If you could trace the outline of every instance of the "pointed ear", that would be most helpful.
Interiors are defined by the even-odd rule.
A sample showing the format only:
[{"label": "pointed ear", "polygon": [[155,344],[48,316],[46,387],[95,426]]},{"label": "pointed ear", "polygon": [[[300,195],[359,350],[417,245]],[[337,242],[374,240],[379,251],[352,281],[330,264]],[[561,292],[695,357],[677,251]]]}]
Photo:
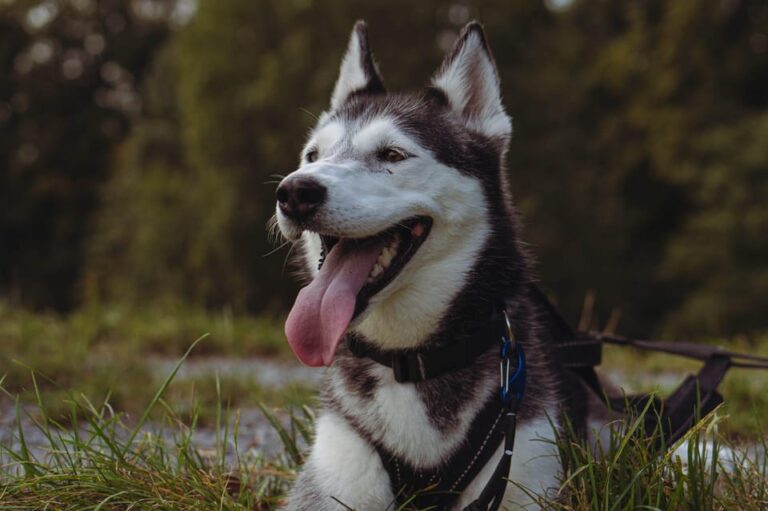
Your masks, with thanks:
[{"label": "pointed ear", "polygon": [[448,100],[450,108],[461,117],[468,128],[495,139],[508,140],[511,135],[512,126],[510,117],[506,114],[501,100],[499,80],[495,64],[481,25],[474,21],[466,25],[451,51],[443,62],[440,69],[432,79],[432,86],[442,91]]},{"label": "pointed ear", "polygon": [[360,19],[355,25],[351,34],[347,50],[341,64],[340,73],[333,91],[331,99],[331,110],[337,110],[354,93],[384,93],[385,89],[369,46],[367,32],[367,24]]}]

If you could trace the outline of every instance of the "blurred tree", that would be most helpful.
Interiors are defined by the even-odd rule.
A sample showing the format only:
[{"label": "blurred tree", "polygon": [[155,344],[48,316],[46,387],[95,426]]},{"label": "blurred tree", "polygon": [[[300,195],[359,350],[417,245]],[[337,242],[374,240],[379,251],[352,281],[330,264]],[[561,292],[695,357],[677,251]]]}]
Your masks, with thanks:
[{"label": "blurred tree", "polygon": [[[593,289],[599,297],[595,327],[603,325],[612,306],[624,311],[623,331],[639,335],[658,333],[665,324],[668,334],[721,334],[759,330],[767,327],[768,288],[761,276],[766,270],[768,251],[755,223],[748,229],[737,229],[734,223],[749,202],[753,218],[766,214],[768,202],[759,194],[768,169],[768,157],[756,147],[767,146],[764,131],[759,129],[768,101],[768,5],[765,1],[712,3],[705,1],[671,2],[653,1],[626,3],[603,1],[577,2],[555,19],[554,28],[541,32],[531,45],[529,81],[518,97],[526,100],[511,110],[517,114],[517,130],[511,153],[513,168],[519,167],[522,206],[529,226],[528,237],[541,257],[543,279],[574,317],[584,291]],[[742,199],[713,198],[712,179],[733,190],[749,190]],[[741,282],[743,299],[731,299]]]},{"label": "blurred tree", "polygon": [[680,307],[671,313],[666,323],[669,332],[705,335],[716,335],[758,331],[765,328],[768,314],[768,206],[768,113],[761,115],[752,115],[728,125],[711,128],[702,132],[695,142],[693,155],[687,165],[688,170],[697,176],[691,182],[693,207],[680,231],[671,242],[663,268],[666,275],[686,291]]},{"label": "blurred tree", "polygon": [[75,305],[88,223],[95,206],[99,184],[107,173],[109,149],[125,133],[129,117],[138,111],[140,100],[133,87],[140,81],[153,52],[168,33],[166,19],[153,16],[171,12],[168,2],[160,2],[165,8],[153,9],[150,18],[143,17],[132,3],[115,1],[89,2],[50,1],[43,2],[5,1],[0,6],[0,186],[0,294],[28,306],[65,309]]},{"label": "blurred tree", "polygon": [[[352,23],[358,18],[369,19],[372,43],[386,82],[395,91],[424,85],[461,26],[472,17],[484,22],[497,59],[507,106],[516,123],[509,159],[512,183],[544,284],[572,319],[577,317],[587,291],[595,291],[598,305],[590,326],[603,326],[612,310],[622,310],[621,330],[627,333],[724,334],[768,328],[765,228],[768,206],[764,196],[768,156],[765,149],[768,96],[768,2],[761,0],[719,2],[650,0],[636,2],[541,0],[457,2],[381,0],[355,4],[346,0],[200,0],[191,19],[155,59],[134,108],[103,107],[93,111],[123,125],[135,119],[131,134],[116,152],[89,243],[87,271],[80,272],[83,227],[104,171],[112,138],[76,136],[51,121],[51,112],[64,108],[66,125],[90,133],[102,120],[83,103],[60,104],[76,67],[57,49],[55,97],[34,137],[24,139],[35,116],[18,113],[33,103],[8,92],[25,73],[41,72],[47,46],[35,44],[65,18],[69,3],[33,32],[26,25],[31,3],[7,10],[0,45],[3,69],[21,66],[10,79],[0,75],[0,128],[9,135],[0,145],[16,161],[2,177],[12,186],[0,192],[14,206],[3,220],[4,233],[14,229],[30,238],[29,244],[1,244],[4,285],[42,296],[51,288],[68,292],[78,275],[91,299],[148,301],[185,299],[210,306],[230,305],[241,311],[285,306],[295,290],[283,273],[286,247],[273,254],[264,229],[274,207],[274,181],[295,168],[303,136],[326,105]],[[135,88],[115,85],[104,76],[132,76],[131,84],[139,83],[153,50],[168,30],[169,10],[153,12],[155,2],[102,3],[88,15],[109,32],[111,8],[125,20],[120,37],[100,32],[104,45],[96,61],[95,90],[128,91],[136,99]],[[83,193],[87,200],[63,200],[26,214],[46,192],[59,195]],[[47,269],[68,261],[67,254],[75,254],[61,274],[69,280],[52,286]],[[25,142],[49,140],[56,140],[55,150],[30,150]],[[29,77],[28,88],[48,82]],[[43,154],[56,155],[61,161],[40,160]],[[66,213],[72,204],[86,210]],[[69,175],[82,176],[73,187]],[[60,256],[54,245],[67,246]]]}]

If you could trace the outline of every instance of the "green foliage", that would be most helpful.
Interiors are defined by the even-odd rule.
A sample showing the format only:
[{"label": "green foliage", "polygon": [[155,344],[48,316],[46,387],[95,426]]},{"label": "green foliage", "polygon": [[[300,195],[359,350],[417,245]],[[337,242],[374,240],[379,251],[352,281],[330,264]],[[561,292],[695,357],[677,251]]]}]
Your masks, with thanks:
[{"label": "green foliage", "polygon": [[743,330],[750,325],[762,326],[768,314],[768,302],[755,297],[768,296],[768,266],[765,261],[768,250],[768,211],[765,198],[768,191],[768,114],[750,116],[726,126],[718,126],[704,132],[695,143],[696,156],[687,169],[696,176],[691,176],[692,201],[694,206],[679,233],[669,245],[664,269],[670,277],[681,279],[689,289],[680,307],[669,319],[669,328],[678,331],[715,334]]},{"label": "green foliage", "polygon": [[[217,174],[198,172],[189,165],[179,134],[181,129],[176,103],[177,67],[173,47],[168,47],[158,57],[151,71],[144,95],[147,101],[143,118],[116,155],[114,174],[102,192],[102,207],[92,234],[84,288],[89,302],[99,302],[105,298],[138,304],[151,297],[155,301],[175,302],[180,296],[192,303],[214,305],[237,302],[238,295],[229,285],[240,281],[242,291],[247,293],[248,281],[241,279],[227,255],[235,253],[235,240],[227,238],[226,224],[235,188],[224,183]],[[230,270],[212,272],[211,267]]]},{"label": "green foliage", "polygon": [[[577,2],[536,35],[546,40],[533,40],[528,62],[530,73],[524,89],[507,96],[517,127],[510,154],[511,167],[527,226],[526,236],[540,257],[542,278],[571,316],[575,318],[586,290],[597,293],[596,320],[602,325],[613,308],[622,315],[621,330],[639,335],[657,334],[666,327],[666,334],[697,335],[761,331],[765,328],[766,287],[761,281],[768,259],[763,236],[738,228],[722,214],[741,215],[741,206],[733,201],[702,200],[702,189],[715,173],[728,180],[724,186],[747,190],[743,200],[763,204],[752,209],[765,212],[758,176],[767,176],[768,162],[765,152],[757,149],[759,136],[755,131],[749,172],[737,170],[745,141],[738,136],[765,114],[768,103],[768,88],[756,86],[768,77],[766,49],[755,44],[754,34],[764,33],[768,27],[768,8],[763,1],[712,5],[707,1],[651,3]],[[695,227],[705,217],[710,223],[707,241],[691,243]],[[705,268],[690,269],[700,257],[710,261]],[[718,133],[721,141],[716,149],[709,133]],[[719,171],[712,165],[714,157],[720,160]],[[731,302],[738,287],[741,297]]]},{"label": "green foliage", "polygon": [[89,220],[96,207],[99,188],[107,174],[110,149],[127,131],[130,118],[138,113],[140,102],[135,90],[152,58],[152,52],[162,43],[169,31],[167,23],[142,18],[125,2],[106,3],[53,1],[39,2],[24,1],[0,2],[0,295],[27,306],[69,309],[79,302],[77,290],[84,258]]},{"label": "green foliage", "polygon": [[[652,0],[644,2],[574,1],[556,9],[559,2],[486,0],[460,3],[376,1],[202,0],[189,23],[173,22],[174,1],[160,2],[156,15],[147,17],[145,2],[106,3],[84,10],[63,0],[52,2],[56,13],[43,27],[29,28],[32,2],[7,2],[0,14],[0,81],[0,293],[26,305],[62,307],[105,300],[141,305],[185,301],[208,307],[230,306],[235,311],[283,310],[296,291],[285,272],[287,247],[274,251],[264,228],[273,210],[275,181],[295,168],[304,133],[325,108],[353,20],[368,19],[372,43],[387,85],[394,90],[412,90],[424,84],[462,24],[473,17],[484,22],[498,64],[505,102],[516,124],[508,159],[512,184],[544,285],[570,317],[576,317],[588,291],[597,296],[592,327],[620,318],[620,331],[634,335],[665,334],[703,336],[759,333],[768,327],[768,248],[765,242],[768,90],[768,6],[764,0],[719,3]],[[66,78],[64,60],[99,41],[102,36],[105,48],[85,60],[81,78]],[[33,48],[39,56],[49,42],[54,51],[48,61],[34,64]],[[90,26],[71,38],[67,26]]]}]

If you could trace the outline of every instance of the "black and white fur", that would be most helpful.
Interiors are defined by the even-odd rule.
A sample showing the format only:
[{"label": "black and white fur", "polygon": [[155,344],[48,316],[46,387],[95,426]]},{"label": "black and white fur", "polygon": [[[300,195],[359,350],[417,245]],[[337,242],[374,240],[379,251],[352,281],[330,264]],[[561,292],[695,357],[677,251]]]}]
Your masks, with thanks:
[{"label": "black and white fur", "polygon": [[[284,237],[300,243],[309,275],[315,274],[321,248],[318,233],[347,238],[364,238],[383,231],[405,218],[424,215],[433,218],[432,230],[421,248],[387,287],[370,299],[367,309],[352,324],[346,335],[356,335],[384,350],[450,344],[480,329],[492,304],[506,301],[528,360],[527,393],[520,407],[514,455],[505,499],[510,507],[531,504],[532,496],[556,488],[560,467],[552,441],[559,423],[566,387],[537,332],[537,318],[525,289],[530,279],[528,259],[520,243],[504,167],[505,154],[513,128],[502,104],[496,67],[479,23],[469,23],[427,88],[417,94],[387,94],[368,46],[365,24],[356,23],[329,106],[310,135],[299,167],[292,175],[311,175],[328,188],[328,199],[309,225],[296,225],[278,210],[275,218]],[[394,381],[392,370],[366,359],[354,358],[342,342],[322,384],[322,402],[311,452],[287,501],[285,510],[343,510],[337,500],[356,510],[390,510],[394,499],[387,474],[371,442],[376,442],[416,468],[431,469],[447,461],[462,442],[475,416],[488,400],[498,398],[498,355],[495,346],[472,366],[425,382],[401,384]],[[490,477],[502,447],[464,491],[454,509],[460,509],[474,499]],[[375,156],[382,147],[396,147],[410,156],[397,164],[383,162]],[[310,163],[305,157],[315,150],[316,159]]]}]

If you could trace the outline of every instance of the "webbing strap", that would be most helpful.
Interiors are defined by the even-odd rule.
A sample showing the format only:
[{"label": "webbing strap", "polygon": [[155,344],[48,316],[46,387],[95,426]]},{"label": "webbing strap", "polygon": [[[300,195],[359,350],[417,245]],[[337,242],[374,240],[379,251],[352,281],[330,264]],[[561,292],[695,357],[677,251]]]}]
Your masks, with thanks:
[{"label": "webbing strap", "polygon": [[730,367],[729,357],[713,356],[704,365],[696,375],[688,375],[666,400],[661,400],[654,394],[640,394],[606,397],[610,409],[625,413],[632,411],[638,415],[647,409],[644,427],[646,434],[657,438],[657,448],[662,449],[671,446],[681,438],[703,417],[715,409],[724,400],[716,390]]},{"label": "webbing strap", "polygon": [[[649,405],[651,412],[646,415],[646,433],[653,434],[660,427],[659,447],[670,446],[682,437],[701,418],[716,408],[724,400],[717,390],[729,368],[768,369],[768,357],[731,351],[717,346],[679,341],[680,342],[639,340],[596,332],[574,331],[540,289],[532,284],[529,289],[531,297],[537,305],[549,338],[553,345],[555,356],[562,366],[572,371],[599,396],[604,397],[610,409],[627,412],[629,408],[639,413]],[[647,351],[661,352],[702,361],[704,365],[696,375],[688,375],[666,400],[661,400],[652,394],[640,394],[628,396],[608,396],[593,368],[600,362],[603,343],[628,346]]]},{"label": "webbing strap", "polygon": [[664,402],[661,418],[662,435],[660,440],[664,443],[658,447],[668,447],[675,443],[703,417],[724,401],[722,397],[716,390],[731,365],[729,356],[715,355],[707,360],[696,376],[689,375],[684,381]]},{"label": "webbing strap", "polygon": [[589,367],[600,365],[602,358],[602,343],[591,336],[578,331],[573,341],[557,342],[553,344],[557,358],[561,365],[568,368]]},{"label": "webbing strap", "polygon": [[598,332],[590,332],[585,335],[596,342],[634,347],[642,350],[666,353],[702,361],[706,361],[714,357],[727,357],[731,362],[729,367],[745,368],[768,369],[768,357],[758,355],[736,352],[724,349],[718,346],[680,341],[671,342],[667,341],[639,340],[613,335],[609,335]]},{"label": "webbing strap", "polygon": [[463,511],[497,511],[502,503],[508,481],[515,439],[516,425],[516,405],[512,405],[509,409],[505,411],[505,426],[506,430],[504,446],[504,451],[489,481],[483,489],[480,495],[476,499],[463,509]]},{"label": "webbing strap", "polygon": [[[397,509],[449,509],[455,502],[460,494],[490,460],[505,436],[508,423],[505,417],[505,408],[495,395],[485,405],[473,422],[466,436],[466,440],[451,457],[451,462],[432,470],[417,470],[389,451],[378,442],[374,444],[385,469],[390,477],[390,483],[398,505]],[[506,484],[506,479],[498,477],[500,483]]]}]

